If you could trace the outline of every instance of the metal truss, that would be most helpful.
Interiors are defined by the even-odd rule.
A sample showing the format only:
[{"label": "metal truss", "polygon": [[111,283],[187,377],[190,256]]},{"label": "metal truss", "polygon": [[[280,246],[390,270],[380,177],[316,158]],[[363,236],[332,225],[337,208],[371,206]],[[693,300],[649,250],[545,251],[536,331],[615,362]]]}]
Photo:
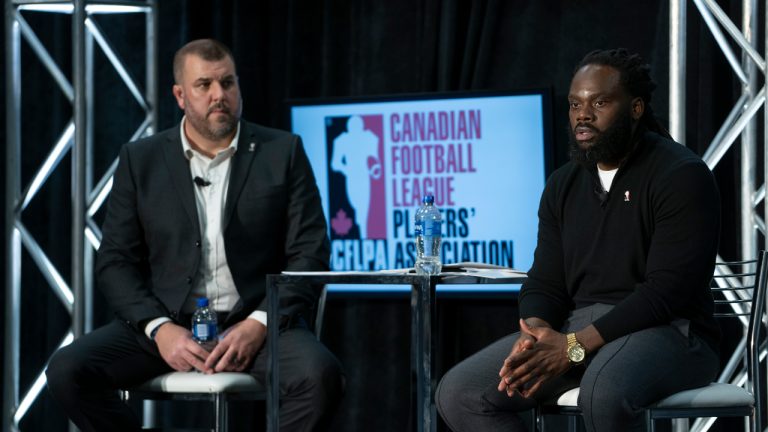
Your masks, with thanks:
[{"label": "metal truss", "polygon": [[[94,56],[96,48],[104,55],[145,115],[133,134],[131,140],[154,133],[157,119],[156,110],[157,87],[156,78],[156,0],[86,2],[82,0],[71,2],[44,0],[5,0],[6,80],[6,200],[5,241],[7,258],[6,271],[3,420],[3,431],[20,431],[20,423],[45,387],[45,364],[30,386],[22,389],[19,382],[20,356],[21,303],[24,297],[30,301],[45,295],[54,295],[72,316],[72,324],[63,336],[59,346],[66,345],[92,328],[93,258],[102,234],[93,219],[111,189],[113,173],[117,165],[116,159],[94,185],[93,147],[94,115],[94,84],[98,79],[94,72]],[[35,144],[24,144],[21,113],[23,66],[21,60],[22,48],[31,50],[71,105],[73,115],[28,183],[22,186],[21,165],[23,148],[34,148]],[[24,214],[50,176],[55,172],[68,152],[71,153],[72,240],[71,257],[71,280],[66,281],[24,224]],[[131,48],[146,50],[144,89],[130,73],[99,23],[99,16],[108,14],[122,16],[143,16],[147,28],[143,46]],[[71,15],[72,25],[72,80],[68,79],[26,18],[38,13]],[[47,282],[50,291],[31,286],[22,291],[23,274],[38,271]],[[26,251],[34,264],[34,268],[22,268],[22,251]]]},{"label": "metal truss", "polygon": [[[739,211],[741,226],[738,240],[741,246],[741,260],[747,260],[757,256],[760,239],[766,244],[766,227],[764,217],[760,214],[768,214],[768,202],[766,198],[765,174],[762,180],[757,178],[757,162],[762,155],[764,167],[768,167],[768,112],[765,108],[766,95],[768,44],[765,44],[767,51],[762,53],[757,51],[758,17],[759,0],[742,0],[741,27],[737,26],[714,0],[691,0],[726,59],[734,75],[741,84],[742,91],[702,158],[712,170],[739,139],[740,147],[740,166],[736,184],[740,184],[740,200]],[[670,132],[680,143],[685,141],[685,75],[687,8],[687,0],[670,0]],[[744,386],[747,378],[744,346],[746,339],[743,335],[741,341],[735,350],[718,380]],[[697,432],[709,430],[715,419],[698,419],[689,430]],[[763,33],[768,43],[768,6],[764,0],[761,5],[767,15],[763,19]],[[768,353],[763,340],[759,361],[764,362]],[[764,136],[758,141],[758,127],[762,121]],[[685,426],[676,425],[676,430],[685,430]],[[763,380],[763,387],[767,386],[764,378],[756,378]],[[763,107],[763,116],[757,113]],[[763,82],[762,87],[758,88],[758,82]],[[745,335],[747,323],[743,323]],[[719,263],[725,261],[718,256]]]}]

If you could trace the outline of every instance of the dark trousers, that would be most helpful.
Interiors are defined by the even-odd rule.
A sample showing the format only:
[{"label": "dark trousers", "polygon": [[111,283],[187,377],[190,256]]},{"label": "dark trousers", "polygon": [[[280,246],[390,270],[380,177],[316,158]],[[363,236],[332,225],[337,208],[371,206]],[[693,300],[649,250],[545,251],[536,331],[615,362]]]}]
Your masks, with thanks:
[{"label": "dark trousers", "polygon": [[[549,381],[530,399],[524,399],[518,394],[511,397],[497,390],[500,379],[498,374],[504,360],[508,356],[520,333],[506,336],[458,364],[443,377],[436,392],[436,405],[442,417],[453,431],[524,431],[525,427],[517,413],[534,408],[538,402],[552,402],[563,392],[578,386],[580,390],[578,404],[582,411],[587,431],[607,432],[644,430],[643,408],[675,392],[706,385],[715,379],[719,366],[718,355],[705,343],[689,332],[684,322],[647,329],[619,338],[603,346],[582,365],[571,368],[566,374]],[[574,311],[561,331],[566,332],[581,330],[613,307],[599,304]]]},{"label": "dark trousers", "polygon": [[[119,397],[118,389],[130,388],[158,375],[172,371],[162,358],[153,342],[121,321],[115,320],[109,324],[77,339],[54,354],[46,372],[49,390],[71,420],[84,432],[123,431],[137,431],[142,427],[138,417]],[[343,394],[344,379],[339,362],[316,338],[313,333],[301,326],[281,331],[279,345],[281,406],[280,411],[281,431],[306,431],[321,430],[326,427]],[[251,372],[260,382],[265,382],[267,357],[265,348],[257,353]]]}]

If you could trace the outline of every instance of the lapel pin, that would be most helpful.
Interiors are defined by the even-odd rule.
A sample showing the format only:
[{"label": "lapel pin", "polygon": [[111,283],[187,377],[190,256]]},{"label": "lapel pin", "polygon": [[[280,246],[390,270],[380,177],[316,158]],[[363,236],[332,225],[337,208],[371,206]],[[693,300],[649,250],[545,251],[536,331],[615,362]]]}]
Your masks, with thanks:
[{"label": "lapel pin", "polygon": [[255,148],[255,142],[254,144],[253,142],[249,144],[249,152],[253,152]]},{"label": "lapel pin", "polygon": [[624,192],[624,200],[625,202],[629,202],[630,200],[630,193],[628,190]]}]

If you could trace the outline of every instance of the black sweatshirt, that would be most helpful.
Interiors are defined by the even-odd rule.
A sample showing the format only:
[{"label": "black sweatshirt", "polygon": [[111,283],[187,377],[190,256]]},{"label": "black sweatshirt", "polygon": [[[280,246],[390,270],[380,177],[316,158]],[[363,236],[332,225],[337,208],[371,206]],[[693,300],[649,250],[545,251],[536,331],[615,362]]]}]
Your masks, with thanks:
[{"label": "black sweatshirt", "polygon": [[596,303],[616,304],[611,311],[593,323],[606,342],[639,330],[667,323],[678,318],[690,320],[692,331],[716,348],[720,337],[719,327],[712,316],[713,300],[709,287],[718,246],[720,217],[719,196],[712,173],[700,158],[684,146],[645,130],[631,154],[618,169],[607,196],[598,194],[602,189],[595,167],[589,168],[572,161],[555,171],[548,180],[540,202],[538,242],[533,263],[519,297],[521,317],[541,317],[556,329],[561,327],[570,310]]}]

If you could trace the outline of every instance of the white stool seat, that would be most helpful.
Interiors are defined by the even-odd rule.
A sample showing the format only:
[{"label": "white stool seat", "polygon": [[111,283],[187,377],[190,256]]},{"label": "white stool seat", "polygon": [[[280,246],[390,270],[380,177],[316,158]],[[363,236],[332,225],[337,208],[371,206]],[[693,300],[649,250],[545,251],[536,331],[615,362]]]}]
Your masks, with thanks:
[{"label": "white stool seat", "polygon": [[707,386],[683,391],[672,395],[660,401],[654,405],[654,408],[684,408],[727,407],[740,405],[745,406],[750,406],[754,405],[754,396],[741,387],[732,384],[718,383],[712,383]]},{"label": "white stool seat", "polygon": [[209,375],[197,372],[171,372],[156,377],[138,386],[133,390],[173,393],[230,393],[263,391],[266,389],[251,375],[246,373],[232,372],[222,372]]},{"label": "white stool seat", "polygon": [[[712,383],[707,386],[683,391],[674,394],[658,402],[651,407],[656,408],[707,408],[740,406],[750,406],[754,405],[754,396],[744,389],[736,385],[721,383]],[[576,407],[580,388],[574,388],[563,393],[557,400],[557,405],[567,407]]]},{"label": "white stool seat", "polygon": [[576,407],[580,388],[577,387],[567,391],[560,396],[557,400],[557,405],[560,406],[572,407]]}]

